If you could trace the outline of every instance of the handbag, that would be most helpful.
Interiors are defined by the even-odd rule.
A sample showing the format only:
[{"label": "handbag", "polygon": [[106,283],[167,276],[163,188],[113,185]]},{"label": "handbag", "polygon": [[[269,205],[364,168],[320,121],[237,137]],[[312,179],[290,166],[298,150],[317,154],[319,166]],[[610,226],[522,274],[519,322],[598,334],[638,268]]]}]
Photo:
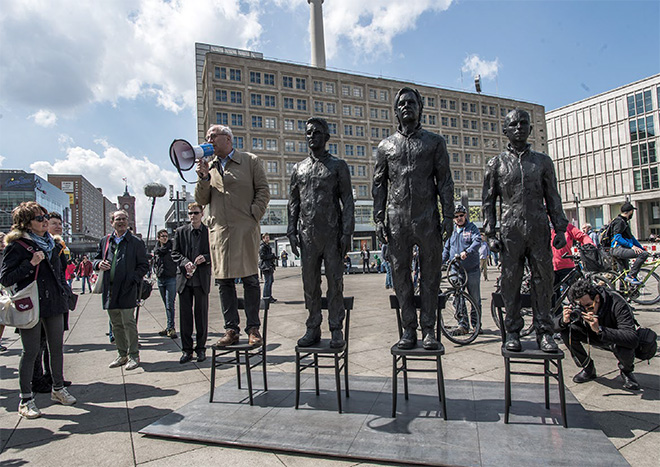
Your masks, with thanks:
[{"label": "handbag", "polygon": [[[105,271],[99,271],[97,278],[93,286],[92,291],[93,294],[103,294],[103,282],[105,274]],[[103,259],[105,259],[107,254],[108,249],[109,245],[110,238],[109,234],[106,239],[106,245],[104,251]]]},{"label": "handbag", "polygon": [[[8,288],[2,287],[0,294],[0,325],[4,325],[21,329],[31,329],[40,321],[39,300],[39,295],[37,282],[37,278],[40,264],[38,264],[35,273],[35,279],[23,289],[16,291],[16,285]],[[34,249],[20,241],[17,241],[30,252],[34,252]]]}]

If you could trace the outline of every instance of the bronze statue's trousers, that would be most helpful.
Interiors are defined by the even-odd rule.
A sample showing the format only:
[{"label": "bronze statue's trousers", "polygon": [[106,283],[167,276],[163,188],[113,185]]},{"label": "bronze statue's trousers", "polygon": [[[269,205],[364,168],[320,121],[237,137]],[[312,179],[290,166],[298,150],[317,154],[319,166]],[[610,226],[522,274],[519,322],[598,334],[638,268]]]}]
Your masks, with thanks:
[{"label": "bronze statue's trousers", "polygon": [[321,304],[321,264],[324,264],[327,283],[328,315],[329,327],[331,331],[342,329],[345,312],[343,304],[343,276],[344,266],[339,243],[339,239],[335,237],[323,240],[319,238],[306,238],[302,236],[301,241],[301,258],[302,274],[305,303],[309,316],[306,322],[307,328],[319,327],[322,321]]}]

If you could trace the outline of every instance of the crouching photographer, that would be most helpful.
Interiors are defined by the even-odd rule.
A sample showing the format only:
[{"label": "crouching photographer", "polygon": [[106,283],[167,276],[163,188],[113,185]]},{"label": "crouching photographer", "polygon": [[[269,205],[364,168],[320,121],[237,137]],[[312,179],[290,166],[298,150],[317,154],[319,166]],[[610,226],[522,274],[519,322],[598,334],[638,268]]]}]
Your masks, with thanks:
[{"label": "crouching photographer", "polygon": [[632,310],[622,297],[615,292],[596,285],[587,279],[580,279],[570,287],[568,297],[573,305],[565,306],[562,314],[556,318],[559,331],[575,362],[582,370],[572,378],[575,383],[584,383],[597,378],[594,362],[585,350],[583,343],[613,352],[616,357],[625,389],[635,390],[640,388],[633,373],[634,367],[635,350],[638,345],[638,335]]}]

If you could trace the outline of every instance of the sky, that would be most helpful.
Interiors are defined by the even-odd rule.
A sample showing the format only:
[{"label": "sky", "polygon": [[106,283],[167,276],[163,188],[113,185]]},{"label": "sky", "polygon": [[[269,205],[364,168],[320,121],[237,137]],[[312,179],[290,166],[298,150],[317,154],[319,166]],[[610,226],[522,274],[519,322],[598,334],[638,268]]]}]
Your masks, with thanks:
[{"label": "sky", "polygon": [[[124,192],[124,177],[137,201],[137,231],[146,233],[150,203],[141,189],[148,182],[179,185],[183,183],[168,160],[168,147],[174,138],[196,140],[194,42],[199,42],[257,51],[270,59],[310,64],[309,7],[307,0],[0,0],[0,169],[22,169],[46,177],[48,173],[81,173],[113,201]],[[327,68],[453,89],[474,91],[474,74],[481,74],[483,93],[537,103],[549,111],[660,72],[660,1],[540,0],[484,1],[470,0],[325,0],[323,5]],[[161,224],[169,202],[164,199],[157,201],[154,224]]]}]

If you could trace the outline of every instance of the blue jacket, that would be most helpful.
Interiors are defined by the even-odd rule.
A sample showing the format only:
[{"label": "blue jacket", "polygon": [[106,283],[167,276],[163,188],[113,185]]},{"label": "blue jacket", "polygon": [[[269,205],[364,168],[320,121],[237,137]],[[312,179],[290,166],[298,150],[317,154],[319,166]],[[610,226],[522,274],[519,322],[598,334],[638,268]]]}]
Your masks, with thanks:
[{"label": "blue jacket", "polygon": [[467,221],[459,234],[457,226],[455,226],[451,236],[445,243],[442,260],[444,264],[457,255],[464,251],[467,253],[467,258],[460,263],[467,273],[479,269],[479,250],[482,242],[479,230],[474,223]]}]

